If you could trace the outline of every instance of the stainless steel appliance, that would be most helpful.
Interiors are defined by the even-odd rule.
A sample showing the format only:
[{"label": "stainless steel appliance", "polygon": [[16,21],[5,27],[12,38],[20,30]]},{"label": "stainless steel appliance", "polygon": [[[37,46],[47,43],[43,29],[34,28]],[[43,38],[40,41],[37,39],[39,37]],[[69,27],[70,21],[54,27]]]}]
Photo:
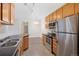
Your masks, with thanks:
[{"label": "stainless steel appliance", "polygon": [[51,48],[52,38],[51,34],[48,33],[48,35],[46,35],[46,45],[45,43],[46,48],[50,51],[53,50]]},{"label": "stainless steel appliance", "polygon": [[75,15],[74,15],[67,17],[62,19],[64,20],[61,20],[57,21],[56,26],[56,35],[58,42],[58,52],[59,50],[58,55],[63,56],[74,56],[78,55],[78,48],[79,50],[78,45],[78,41],[79,31],[78,33],[79,27],[79,15],[77,14]]},{"label": "stainless steel appliance", "polygon": [[54,29],[56,24],[56,21],[52,22],[49,22],[49,29]]}]

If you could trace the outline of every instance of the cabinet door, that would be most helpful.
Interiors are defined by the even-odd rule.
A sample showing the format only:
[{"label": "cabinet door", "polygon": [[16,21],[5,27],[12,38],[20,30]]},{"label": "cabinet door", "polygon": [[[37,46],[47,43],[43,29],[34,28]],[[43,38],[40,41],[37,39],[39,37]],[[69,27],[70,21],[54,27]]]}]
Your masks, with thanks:
[{"label": "cabinet door", "polygon": [[29,45],[29,39],[27,35],[25,38],[25,49],[27,49]]},{"label": "cabinet door", "polygon": [[18,50],[18,54],[20,57],[23,53],[23,42],[22,40],[19,44]]},{"label": "cabinet door", "polygon": [[1,17],[1,2],[0,5],[0,20],[2,20]]},{"label": "cabinet door", "polygon": [[53,39],[53,51],[55,54],[56,56],[58,52],[57,50],[58,48],[57,44],[57,40],[55,39]]},{"label": "cabinet door", "polygon": [[78,14],[79,12],[79,3],[77,4],[78,6]]},{"label": "cabinet door", "polygon": [[75,14],[79,13],[79,3],[75,3]]},{"label": "cabinet door", "polygon": [[57,20],[64,18],[63,17],[63,8],[61,8],[57,10]]},{"label": "cabinet door", "polygon": [[56,12],[54,12],[53,15],[53,21],[55,21],[57,19]]},{"label": "cabinet door", "polygon": [[28,38],[29,37],[25,36],[23,38],[23,50],[26,50],[28,47],[29,42],[28,44]]},{"label": "cabinet door", "polygon": [[10,14],[11,16],[10,11],[10,3],[3,3],[2,5],[2,9],[3,13],[2,11],[2,17],[3,19],[2,20],[7,22],[10,23]]},{"label": "cabinet door", "polygon": [[15,16],[15,5],[13,4],[11,4],[11,24],[15,23],[14,22]]},{"label": "cabinet door", "polygon": [[72,3],[70,3],[63,6],[63,17],[69,16],[74,14],[75,12],[74,8],[75,8],[74,4]]},{"label": "cabinet door", "polygon": [[53,20],[53,14],[50,14],[50,22],[54,21]]}]

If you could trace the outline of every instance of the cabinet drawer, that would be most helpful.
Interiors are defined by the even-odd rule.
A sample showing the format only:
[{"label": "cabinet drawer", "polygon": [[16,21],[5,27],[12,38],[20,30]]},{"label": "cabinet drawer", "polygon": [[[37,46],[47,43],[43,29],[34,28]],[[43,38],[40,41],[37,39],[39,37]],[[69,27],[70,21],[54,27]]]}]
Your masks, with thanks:
[{"label": "cabinet drawer", "polygon": [[75,14],[75,10],[74,10],[75,8],[75,4],[73,3],[69,3],[63,6],[63,17],[69,16]]}]

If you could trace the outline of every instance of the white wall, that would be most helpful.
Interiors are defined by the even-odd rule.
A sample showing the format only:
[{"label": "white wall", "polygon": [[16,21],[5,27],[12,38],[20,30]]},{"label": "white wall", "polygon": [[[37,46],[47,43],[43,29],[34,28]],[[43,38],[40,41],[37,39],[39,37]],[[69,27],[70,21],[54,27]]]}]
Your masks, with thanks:
[{"label": "white wall", "polygon": [[33,23],[37,20],[30,20],[29,23],[29,33],[30,37],[40,37],[41,33],[41,21],[38,20],[39,24],[35,24]]}]

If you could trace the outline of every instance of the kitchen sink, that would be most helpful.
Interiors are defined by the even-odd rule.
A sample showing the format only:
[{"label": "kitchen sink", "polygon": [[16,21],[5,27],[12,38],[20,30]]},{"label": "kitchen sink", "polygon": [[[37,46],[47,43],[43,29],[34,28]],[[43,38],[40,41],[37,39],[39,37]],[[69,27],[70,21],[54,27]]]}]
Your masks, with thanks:
[{"label": "kitchen sink", "polygon": [[12,39],[7,42],[16,42],[20,40],[18,39]]},{"label": "kitchen sink", "polygon": [[2,43],[7,40],[8,40],[9,37],[7,37],[5,38],[0,40],[0,43]]},{"label": "kitchen sink", "polygon": [[10,36],[1,40],[0,41],[0,56],[9,56],[14,55],[15,52],[18,46],[19,40],[19,36],[17,35],[18,36],[14,35],[12,36]]},{"label": "kitchen sink", "polygon": [[13,46],[17,44],[17,42],[6,42],[8,43],[4,43],[4,44],[0,46],[3,47],[8,47]]},{"label": "kitchen sink", "polygon": [[0,56],[10,56],[14,55],[18,46],[19,40],[20,39],[10,39],[10,40],[6,42],[0,46]]}]

